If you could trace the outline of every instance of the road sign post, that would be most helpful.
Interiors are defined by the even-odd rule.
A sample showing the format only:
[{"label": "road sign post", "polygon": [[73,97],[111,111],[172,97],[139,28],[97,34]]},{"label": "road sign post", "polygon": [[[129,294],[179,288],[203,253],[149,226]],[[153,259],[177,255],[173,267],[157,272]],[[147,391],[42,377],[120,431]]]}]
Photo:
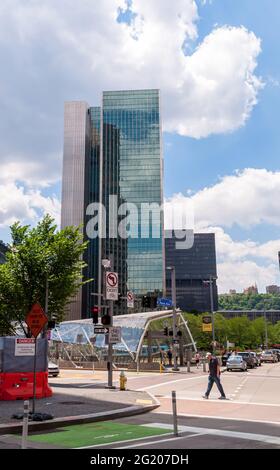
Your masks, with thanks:
[{"label": "road sign post", "polygon": [[48,321],[48,319],[39,303],[35,303],[32,307],[30,311],[27,315],[25,320],[28,327],[32,335],[34,336],[35,340],[34,362],[33,381],[33,397],[32,412],[34,415],[35,411],[36,387],[36,366],[37,344],[37,337],[44,327]]},{"label": "road sign post", "polygon": [[134,293],[132,291],[128,291],[127,294],[127,307],[130,308],[134,308]]}]

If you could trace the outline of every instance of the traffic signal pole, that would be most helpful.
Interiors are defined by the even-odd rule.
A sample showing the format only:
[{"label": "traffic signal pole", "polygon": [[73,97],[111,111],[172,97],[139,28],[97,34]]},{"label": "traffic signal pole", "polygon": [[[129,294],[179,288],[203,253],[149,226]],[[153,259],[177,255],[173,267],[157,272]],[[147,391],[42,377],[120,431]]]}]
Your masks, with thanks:
[{"label": "traffic signal pole", "polygon": [[[107,365],[108,371],[108,383],[107,388],[115,388],[113,385],[113,345],[109,340],[109,332],[108,335],[108,361]],[[111,299],[109,302],[109,307],[110,325],[114,326],[113,325],[113,302]]]},{"label": "traffic signal pole", "polygon": [[171,280],[172,294],[173,314],[172,318],[173,328],[173,343],[172,347],[173,363],[173,369],[174,371],[178,371],[179,369],[177,365],[177,353],[175,340],[177,339],[177,327],[176,322],[177,324],[176,305],[176,278],[175,267],[171,267]]}]

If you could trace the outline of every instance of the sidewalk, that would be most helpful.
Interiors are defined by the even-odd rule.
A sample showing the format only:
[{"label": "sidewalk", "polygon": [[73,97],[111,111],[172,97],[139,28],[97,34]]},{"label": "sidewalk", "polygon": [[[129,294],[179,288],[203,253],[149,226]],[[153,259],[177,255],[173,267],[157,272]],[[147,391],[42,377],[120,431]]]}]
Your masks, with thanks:
[{"label": "sidewalk", "polygon": [[[29,431],[38,431],[44,429],[51,429],[72,424],[78,424],[113,419],[143,413],[154,409],[159,406],[159,402],[147,392],[139,391],[121,391],[118,389],[107,389],[103,385],[95,384],[89,385],[84,388],[78,388],[70,384],[65,384],[63,388],[52,385],[54,394],[51,398],[36,399],[35,408],[35,413],[47,413],[52,415],[54,419],[39,422],[29,421]],[[23,413],[23,400],[17,400],[15,401],[0,401],[0,438],[5,434],[21,433],[22,429],[22,420],[13,419],[12,415],[18,413]],[[32,410],[33,401],[29,400],[30,410]]]}]

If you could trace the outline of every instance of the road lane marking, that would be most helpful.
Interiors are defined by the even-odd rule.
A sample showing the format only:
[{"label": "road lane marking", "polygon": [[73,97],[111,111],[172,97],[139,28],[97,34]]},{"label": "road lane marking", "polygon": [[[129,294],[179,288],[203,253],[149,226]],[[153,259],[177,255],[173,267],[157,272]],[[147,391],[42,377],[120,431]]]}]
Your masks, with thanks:
[{"label": "road lane marking", "polygon": [[122,447],[117,448],[119,449],[125,449],[144,446],[155,444],[158,444],[172,441],[173,442],[179,440],[186,439],[194,437],[200,436],[207,433],[193,433],[195,434],[186,435],[178,437],[174,437],[167,439],[162,439],[160,440],[158,439],[154,441],[144,442],[146,443],[140,443]]},{"label": "road lane marking", "polygon": [[[280,447],[280,437],[260,434],[239,432],[237,431],[232,431],[209,428],[204,428],[188,426],[179,426],[178,428],[179,432],[188,432],[200,434],[217,435],[223,437],[230,437],[258,441],[270,444],[279,445]],[[172,425],[160,423],[149,423],[144,426],[149,427],[161,427],[165,429],[173,429]]]},{"label": "road lane marking", "polygon": [[[196,414],[190,413],[192,414],[184,413],[178,413],[179,418],[180,417],[193,418],[191,417],[199,418],[215,420],[226,420],[243,422],[249,422],[265,424],[269,424],[276,425],[280,427],[280,421],[276,422],[276,421],[258,420],[254,419],[239,418],[235,418],[224,416],[212,416],[200,414]],[[174,413],[167,411],[169,412],[166,412],[158,410],[153,410],[152,413],[155,413],[167,415],[171,416]]]},{"label": "road lane marking", "polygon": [[[102,447],[110,445],[122,444],[130,442],[132,442],[132,439],[126,439],[128,440],[115,441],[110,443],[98,444],[87,446],[79,447],[74,449],[88,449],[98,447]],[[133,442],[141,441],[149,439],[150,438],[146,436],[146,437],[137,438],[133,439]],[[172,433],[167,433],[163,435],[166,436],[170,436],[174,434]],[[159,437],[156,435],[154,436],[149,436],[152,437]]]},{"label": "road lane marking", "polygon": [[155,388],[180,382],[186,381],[195,380],[207,377],[204,375],[202,375],[197,377],[193,377],[187,378],[174,380],[162,383],[137,389],[139,391],[144,391],[146,390]]},{"label": "road lane marking", "polygon": [[[234,400],[229,399],[227,400],[220,400],[217,398],[219,397],[206,400],[200,398],[186,397],[180,397],[177,391],[177,402],[178,400],[187,401],[201,401],[213,404],[214,403],[232,404],[233,404],[256,405],[261,406],[280,407],[280,403],[278,404],[265,403],[257,402],[249,402]],[[169,395],[164,395],[159,398],[160,401],[162,398],[171,400],[171,396]],[[230,394],[230,396],[234,396],[232,395]]]}]

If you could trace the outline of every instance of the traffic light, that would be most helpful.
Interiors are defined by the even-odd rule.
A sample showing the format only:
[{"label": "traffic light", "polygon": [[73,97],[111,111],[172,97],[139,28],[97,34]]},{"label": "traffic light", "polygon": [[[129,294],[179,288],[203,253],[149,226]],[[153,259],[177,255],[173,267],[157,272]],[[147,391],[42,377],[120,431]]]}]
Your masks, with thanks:
[{"label": "traffic light", "polygon": [[151,304],[150,305],[151,297],[144,295],[142,298],[142,307],[145,308],[150,308]]},{"label": "traffic light", "polygon": [[95,306],[92,308],[92,312],[93,324],[98,324],[98,312],[99,310],[97,306]]},{"label": "traffic light", "polygon": [[182,337],[182,331],[179,330],[177,333],[178,338],[179,337]]},{"label": "traffic light", "polygon": [[152,309],[157,308],[157,298],[158,300],[157,296],[154,296],[150,298],[150,306]]},{"label": "traffic light", "polygon": [[164,335],[167,336],[168,336],[168,327],[166,327],[168,326],[164,327]]},{"label": "traffic light", "polygon": [[103,315],[101,318],[101,322],[102,324],[107,326],[111,326],[111,316],[107,314]]}]

